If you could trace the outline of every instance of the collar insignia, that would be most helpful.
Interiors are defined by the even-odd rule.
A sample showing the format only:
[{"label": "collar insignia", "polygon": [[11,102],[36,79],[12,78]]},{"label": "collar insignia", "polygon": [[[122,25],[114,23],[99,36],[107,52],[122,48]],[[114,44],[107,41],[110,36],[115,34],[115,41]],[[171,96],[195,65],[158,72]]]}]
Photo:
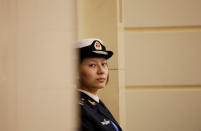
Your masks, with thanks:
[{"label": "collar insignia", "polygon": [[105,121],[101,122],[102,125],[106,125],[110,124],[110,121],[105,119],[103,120]]},{"label": "collar insignia", "polygon": [[96,41],[94,45],[95,49],[98,50],[102,50],[102,47],[99,41]]},{"label": "collar insignia", "polygon": [[93,105],[96,105],[96,102],[92,101],[89,99],[88,98],[88,102]]},{"label": "collar insignia", "polygon": [[84,98],[80,98],[82,99],[79,101],[79,103],[82,107],[84,104]]}]

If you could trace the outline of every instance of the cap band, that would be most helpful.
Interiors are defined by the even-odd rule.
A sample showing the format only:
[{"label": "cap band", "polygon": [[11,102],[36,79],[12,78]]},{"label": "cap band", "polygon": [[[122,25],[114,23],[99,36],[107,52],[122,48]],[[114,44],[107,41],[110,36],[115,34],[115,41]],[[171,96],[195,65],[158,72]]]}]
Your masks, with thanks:
[{"label": "cap band", "polygon": [[107,52],[99,51],[91,51],[98,54],[108,55],[108,53]]}]

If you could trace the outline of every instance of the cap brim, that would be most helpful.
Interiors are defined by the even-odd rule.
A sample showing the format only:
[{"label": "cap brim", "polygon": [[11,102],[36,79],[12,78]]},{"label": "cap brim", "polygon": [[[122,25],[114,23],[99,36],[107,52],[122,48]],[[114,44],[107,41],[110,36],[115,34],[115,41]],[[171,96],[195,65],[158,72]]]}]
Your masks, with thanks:
[{"label": "cap brim", "polygon": [[112,57],[113,53],[112,51],[92,51],[93,56],[101,57],[105,57],[103,58],[110,59],[108,58]]},{"label": "cap brim", "polygon": [[102,57],[106,59],[110,59],[108,58],[112,57],[113,53],[112,51],[94,51],[90,52],[80,52],[81,54],[80,53],[81,59],[88,57]]}]

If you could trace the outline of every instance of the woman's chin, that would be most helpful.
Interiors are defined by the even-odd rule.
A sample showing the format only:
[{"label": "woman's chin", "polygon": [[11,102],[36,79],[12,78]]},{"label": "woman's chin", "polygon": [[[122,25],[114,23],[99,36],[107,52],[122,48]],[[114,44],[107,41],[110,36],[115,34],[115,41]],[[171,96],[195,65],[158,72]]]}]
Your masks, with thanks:
[{"label": "woman's chin", "polygon": [[98,89],[102,89],[105,88],[105,84],[101,84],[97,86]]}]

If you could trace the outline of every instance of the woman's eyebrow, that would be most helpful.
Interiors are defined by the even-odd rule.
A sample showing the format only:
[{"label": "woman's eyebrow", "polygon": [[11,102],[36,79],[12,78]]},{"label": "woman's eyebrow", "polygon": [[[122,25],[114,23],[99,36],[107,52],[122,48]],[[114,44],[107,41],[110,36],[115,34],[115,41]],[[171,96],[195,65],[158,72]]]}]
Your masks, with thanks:
[{"label": "woman's eyebrow", "polygon": [[[99,60],[94,59],[90,59],[89,62],[99,62]],[[107,62],[107,60],[100,60],[100,62]]]},{"label": "woman's eyebrow", "polygon": [[98,62],[95,60],[89,60],[89,62]]}]

